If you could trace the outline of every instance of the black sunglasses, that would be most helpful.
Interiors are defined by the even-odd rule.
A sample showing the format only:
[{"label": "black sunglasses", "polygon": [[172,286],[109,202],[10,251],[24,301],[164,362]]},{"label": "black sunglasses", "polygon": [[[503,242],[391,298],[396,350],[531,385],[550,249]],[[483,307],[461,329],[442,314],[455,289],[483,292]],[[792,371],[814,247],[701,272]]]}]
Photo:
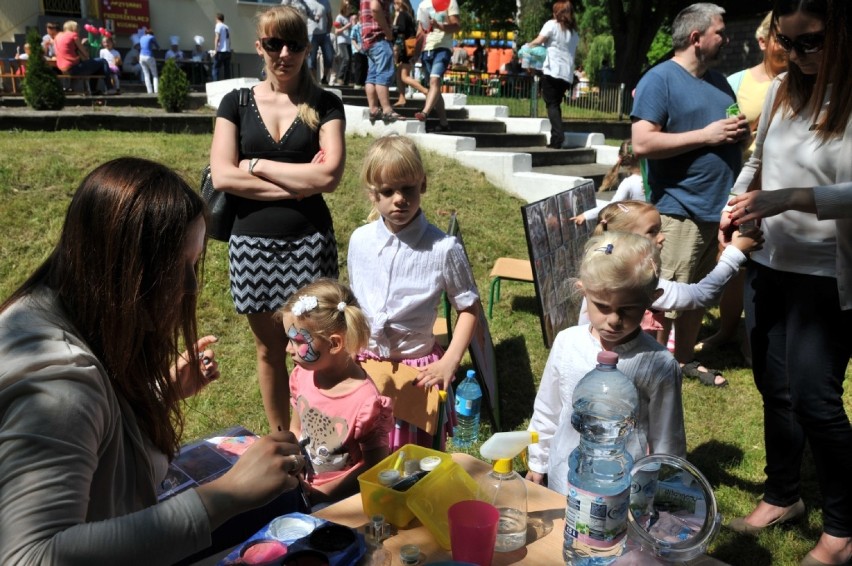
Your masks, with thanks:
[{"label": "black sunglasses", "polygon": [[286,46],[289,53],[301,53],[307,48],[307,44],[282,39],[275,37],[265,37],[261,39],[261,45],[264,50],[269,53],[280,53],[283,47]]},{"label": "black sunglasses", "polygon": [[799,36],[794,40],[782,34],[778,33],[774,36],[783,50],[789,53],[791,50],[795,50],[800,56],[804,56],[816,53],[822,50],[825,38],[824,32],[803,34]]}]

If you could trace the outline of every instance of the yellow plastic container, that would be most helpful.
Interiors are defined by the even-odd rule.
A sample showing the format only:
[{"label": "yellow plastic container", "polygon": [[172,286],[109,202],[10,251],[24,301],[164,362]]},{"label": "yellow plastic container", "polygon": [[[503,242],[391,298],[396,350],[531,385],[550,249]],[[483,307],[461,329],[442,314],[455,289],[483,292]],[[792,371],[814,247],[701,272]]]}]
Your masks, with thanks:
[{"label": "yellow plastic container", "polygon": [[[382,514],[386,521],[399,528],[407,526],[416,516],[432,533],[443,548],[450,549],[447,509],[456,502],[475,498],[477,485],[471,476],[460,466],[454,462],[449,454],[411,444],[402,447],[375,466],[359,475],[359,481],[363,508],[366,515]],[[427,456],[435,456],[441,459],[440,464],[405,492],[397,491],[381,485],[378,480],[378,476],[381,471],[392,468],[397,460],[399,452],[405,452],[405,459],[421,459]]]}]

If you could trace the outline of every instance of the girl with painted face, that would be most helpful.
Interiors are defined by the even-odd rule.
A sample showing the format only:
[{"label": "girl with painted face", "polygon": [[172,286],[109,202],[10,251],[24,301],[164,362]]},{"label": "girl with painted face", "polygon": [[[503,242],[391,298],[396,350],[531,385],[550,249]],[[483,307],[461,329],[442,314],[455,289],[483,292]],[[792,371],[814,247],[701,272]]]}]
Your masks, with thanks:
[{"label": "girl with painted face", "polygon": [[[363,358],[400,362],[418,369],[417,385],[424,387],[440,387],[452,395],[451,383],[475,330],[479,305],[479,296],[466,254],[460,242],[428,222],[420,207],[421,195],[426,191],[426,173],[419,151],[410,137],[388,136],[376,140],[368,150],[363,162],[362,179],[374,208],[370,223],[355,230],[350,240],[347,266],[353,291],[364,309],[370,325],[369,346],[360,354]],[[433,329],[442,292],[459,314],[446,352],[436,342]],[[435,439],[423,430],[399,422],[390,443],[392,451],[408,442],[432,448]],[[450,414],[445,428],[439,432],[441,446],[454,421],[454,415]],[[447,406],[454,406],[451,398]]]},{"label": "girl with painted face", "polygon": [[619,370],[633,381],[639,393],[640,402],[634,431],[628,439],[626,447],[635,460],[650,453],[664,453],[685,457],[686,447],[681,391],[681,373],[677,362],[672,355],[640,326],[645,312],[663,292],[659,287],[659,249],[652,241],[636,234],[614,232],[589,239],[576,286],[587,302],[589,323],[565,329],[557,335],[542,376],[529,428],[540,432],[539,443],[529,446],[528,479],[567,495],[568,456],[579,443],[579,434],[571,424],[573,391],[580,379],[596,366],[597,355],[601,350],[614,351],[619,355]]},{"label": "girl with painted face", "polygon": [[290,430],[306,449],[305,490],[313,506],[329,503],[350,496],[358,491],[357,476],[386,457],[388,453],[388,435],[392,427],[391,399],[379,394],[375,384],[355,360],[354,355],[368,343],[369,329],[366,319],[350,289],[334,280],[320,279],[303,288],[290,297],[279,312],[288,340],[286,350],[295,364],[289,382],[292,411]]}]

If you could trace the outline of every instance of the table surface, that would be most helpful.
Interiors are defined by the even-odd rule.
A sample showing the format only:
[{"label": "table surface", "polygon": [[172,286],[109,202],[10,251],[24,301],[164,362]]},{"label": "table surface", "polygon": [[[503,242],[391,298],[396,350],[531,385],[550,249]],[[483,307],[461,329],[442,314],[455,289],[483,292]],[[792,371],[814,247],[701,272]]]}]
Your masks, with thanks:
[{"label": "table surface", "polygon": [[[564,496],[536,484],[528,483],[528,535],[526,547],[507,553],[494,553],[493,565],[517,564],[522,561],[531,564],[560,564],[561,558],[564,526],[565,500]],[[417,544],[425,558],[425,562],[451,559],[451,553],[441,547],[428,529],[415,519],[410,528],[399,529],[397,534],[384,541],[384,547],[390,552],[393,564],[399,564],[399,549],[406,544]],[[360,494],[356,494],[315,513],[314,515],[349,527],[362,529],[369,522],[363,511]],[[476,480],[491,469],[488,464],[467,454],[456,453],[451,456]]]},{"label": "table surface", "polygon": [[[505,553],[495,552],[492,565],[529,564],[562,564],[562,553],[565,507],[566,501],[563,495],[528,481],[528,521],[527,544],[518,550]],[[420,563],[451,559],[451,553],[440,546],[428,529],[415,519],[410,528],[399,529],[397,534],[385,540],[384,547],[390,552],[393,564],[399,564],[399,549],[406,544],[417,544],[425,558]],[[363,530],[369,520],[363,511],[360,494],[356,494],[315,513],[314,515],[340,524]],[[490,470],[490,465],[467,454],[457,453],[451,455],[476,481]],[[704,555],[689,562],[690,566],[719,566],[725,564]]]},{"label": "table surface", "polygon": [[[528,521],[527,544],[518,550],[505,553],[494,552],[492,565],[529,564],[562,564],[562,552],[565,506],[565,496],[541,486],[528,482]],[[428,529],[415,519],[409,528],[399,529],[397,533],[384,541],[384,548],[390,552],[392,565],[400,564],[399,551],[404,544],[416,544],[421,550],[421,564],[451,559],[451,553],[441,547]],[[360,494],[356,494],[314,513],[315,516],[363,531],[368,522],[368,517],[364,514]],[[476,480],[490,470],[490,465],[468,454],[456,453],[451,457]],[[702,556],[689,562],[689,566],[724,566],[724,563],[706,556]],[[216,564],[212,561],[203,561],[197,564]]]}]

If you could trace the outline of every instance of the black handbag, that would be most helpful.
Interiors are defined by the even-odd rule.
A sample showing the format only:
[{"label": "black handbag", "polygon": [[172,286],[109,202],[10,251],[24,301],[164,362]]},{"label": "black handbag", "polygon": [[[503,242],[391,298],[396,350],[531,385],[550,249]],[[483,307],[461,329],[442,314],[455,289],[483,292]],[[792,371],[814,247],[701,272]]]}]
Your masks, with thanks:
[{"label": "black handbag", "polygon": [[[213,239],[225,242],[229,241],[236,215],[237,204],[234,196],[224,192],[215,190],[212,180],[210,165],[206,165],[202,171],[201,182],[201,195],[207,204],[208,212],[207,235]],[[239,95],[240,118],[241,120],[244,109],[248,104],[249,88],[240,88]]]},{"label": "black handbag", "polygon": [[231,194],[215,190],[213,184],[209,164],[202,170],[201,187],[201,194],[207,204],[208,211],[207,234],[209,238],[225,242],[229,240],[236,215],[236,205]]}]

